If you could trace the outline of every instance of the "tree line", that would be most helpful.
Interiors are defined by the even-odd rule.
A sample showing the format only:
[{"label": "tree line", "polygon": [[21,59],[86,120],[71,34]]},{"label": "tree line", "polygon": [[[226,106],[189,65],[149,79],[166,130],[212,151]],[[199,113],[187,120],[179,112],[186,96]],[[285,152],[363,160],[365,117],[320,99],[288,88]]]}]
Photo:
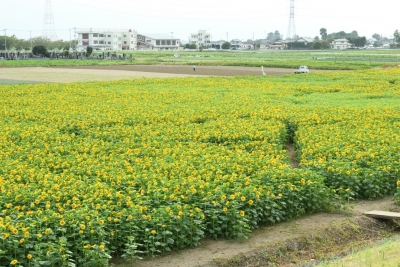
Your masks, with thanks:
[{"label": "tree line", "polygon": [[18,39],[15,35],[11,36],[4,36],[4,35],[0,37],[0,50],[5,50],[6,47],[8,51],[9,50],[20,50],[18,51],[25,50],[30,51],[36,46],[45,46],[49,50],[59,49],[60,50],[69,50],[72,43],[73,50],[75,47],[75,41],[70,42],[70,41],[59,40],[57,41],[52,41],[48,39],[40,37],[36,37],[25,40],[26,39]]}]

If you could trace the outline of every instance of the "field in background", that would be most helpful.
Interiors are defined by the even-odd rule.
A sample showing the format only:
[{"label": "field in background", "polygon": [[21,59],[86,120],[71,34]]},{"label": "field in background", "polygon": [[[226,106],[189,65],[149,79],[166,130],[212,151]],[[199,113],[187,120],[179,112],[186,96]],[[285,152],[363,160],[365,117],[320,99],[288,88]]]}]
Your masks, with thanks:
[{"label": "field in background", "polygon": [[[285,68],[296,68],[300,65],[306,65],[311,69],[334,70],[356,70],[396,66],[400,64],[400,50],[356,50],[338,51],[334,50],[320,51],[300,51],[284,50],[282,51],[268,51],[262,52],[258,51],[254,52],[246,51],[234,52],[230,51],[224,52],[186,52],[182,51],[172,52],[152,52],[146,51],[124,52],[133,56],[135,60],[34,60],[4,61],[0,63],[5,67],[40,66],[38,67],[59,66],[87,66],[124,65],[144,65],[163,64],[225,66],[239,66]],[[95,56],[103,53],[95,52]],[[181,57],[174,57],[177,53]],[[122,55],[123,51],[117,54]]]},{"label": "field in background", "polygon": [[[271,224],[323,210],[332,210],[340,199],[372,199],[395,194],[400,183],[398,153],[400,145],[399,69],[320,73],[274,77],[237,77],[142,79],[105,82],[0,86],[1,121],[0,150],[0,182],[2,193],[0,204],[0,263],[5,266],[15,259],[23,265],[32,262],[89,264],[98,267],[108,261],[108,255],[152,255],[196,245],[206,236],[214,238],[244,238],[261,224]],[[292,142],[296,147],[301,168],[292,169],[284,146]]]}]

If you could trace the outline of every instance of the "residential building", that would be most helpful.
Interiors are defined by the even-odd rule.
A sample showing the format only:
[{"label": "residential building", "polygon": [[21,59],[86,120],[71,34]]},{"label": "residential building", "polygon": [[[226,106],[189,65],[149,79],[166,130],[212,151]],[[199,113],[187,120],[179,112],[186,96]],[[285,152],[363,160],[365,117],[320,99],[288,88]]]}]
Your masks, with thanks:
[{"label": "residential building", "polygon": [[308,43],[312,43],[316,40],[314,38],[304,37],[300,37],[302,38],[298,38],[295,42],[296,43],[303,43],[305,45],[310,44]]},{"label": "residential building", "polygon": [[206,30],[198,30],[198,32],[196,33],[192,33],[189,38],[189,43],[192,44],[197,44],[195,45],[199,48],[203,46],[206,47],[210,47],[211,45],[211,35],[209,32],[208,34]]},{"label": "residential building", "polygon": [[91,28],[89,29],[80,29],[76,31],[78,35],[77,42],[77,51],[84,51],[89,45],[95,50],[137,50],[137,31],[130,29],[95,29]]},{"label": "residential building", "polygon": [[175,38],[174,39],[172,35],[162,34],[138,34],[137,37],[137,49],[140,50],[175,50],[179,49],[180,45],[180,40],[179,38]]},{"label": "residential building", "polygon": [[347,49],[351,47],[351,45],[347,39],[343,38],[341,39],[334,39],[336,40],[332,41],[331,46],[332,49]]}]

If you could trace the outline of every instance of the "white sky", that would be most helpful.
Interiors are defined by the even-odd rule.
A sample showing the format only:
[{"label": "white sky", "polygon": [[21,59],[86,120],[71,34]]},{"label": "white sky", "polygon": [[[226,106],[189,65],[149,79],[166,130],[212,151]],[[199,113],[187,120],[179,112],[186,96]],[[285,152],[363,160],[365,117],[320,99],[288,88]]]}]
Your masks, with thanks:
[{"label": "white sky", "polygon": [[[191,33],[201,29],[207,29],[212,35],[212,40],[226,39],[228,34],[229,40],[236,38],[245,40],[250,39],[260,39],[270,32],[277,30],[286,38],[290,15],[290,0],[222,0],[116,0],[51,0],[56,33],[59,39],[70,40],[70,28],[136,29],[140,33],[158,33],[169,34],[186,41]],[[400,0],[295,0],[295,23],[297,36],[306,37],[312,37],[319,36],[319,28],[326,28],[328,33],[337,32],[342,30],[348,32],[355,30],[362,36],[369,38],[375,33],[381,34],[385,37],[391,37],[396,29],[400,29],[399,11],[400,7]],[[33,37],[42,36],[45,10],[45,0],[0,0],[0,35],[4,35],[3,29],[7,29],[7,36],[15,34],[18,38],[29,39],[31,33]]]}]

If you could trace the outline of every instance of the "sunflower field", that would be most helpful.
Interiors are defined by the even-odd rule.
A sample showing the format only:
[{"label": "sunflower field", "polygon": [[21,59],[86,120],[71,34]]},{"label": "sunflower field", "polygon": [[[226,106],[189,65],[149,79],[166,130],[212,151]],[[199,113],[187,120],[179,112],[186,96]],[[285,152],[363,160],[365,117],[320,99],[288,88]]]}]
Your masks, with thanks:
[{"label": "sunflower field", "polygon": [[[203,237],[238,239],[246,238],[258,225],[273,224],[306,214],[335,209],[335,203],[342,199],[373,199],[391,195],[400,196],[400,69],[389,69],[274,77],[231,77],[147,79],[84,83],[19,85],[0,85],[0,266],[107,266],[110,259],[115,256],[134,258],[157,255],[169,251],[198,245]],[[294,143],[300,168],[292,168],[285,147],[286,143]]]}]

